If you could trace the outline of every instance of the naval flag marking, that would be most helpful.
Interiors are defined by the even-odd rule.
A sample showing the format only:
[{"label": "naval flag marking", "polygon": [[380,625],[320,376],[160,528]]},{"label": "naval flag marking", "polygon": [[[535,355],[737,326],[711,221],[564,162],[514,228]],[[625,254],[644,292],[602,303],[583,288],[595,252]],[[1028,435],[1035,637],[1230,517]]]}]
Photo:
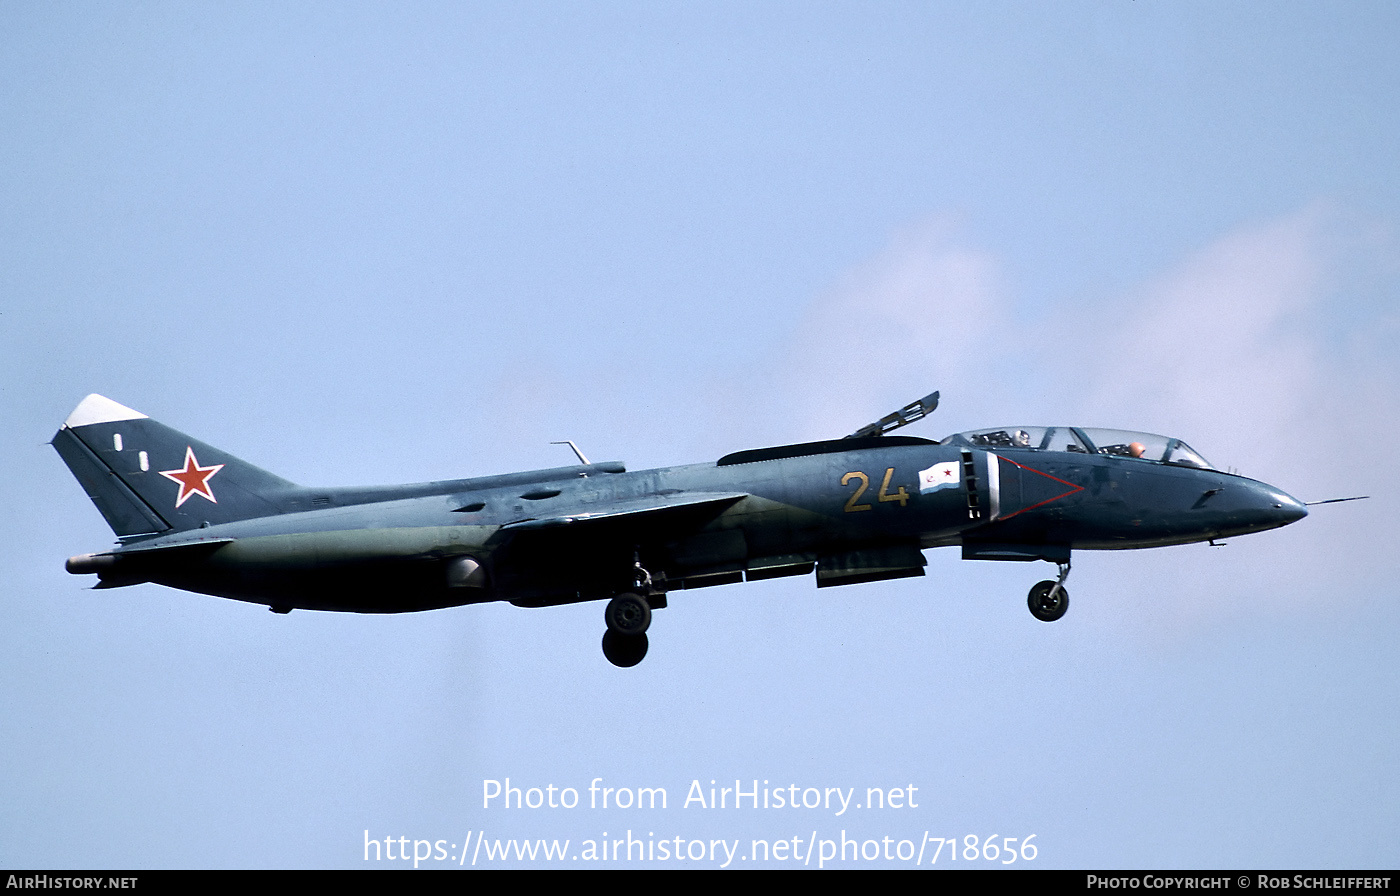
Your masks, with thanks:
[{"label": "naval flag marking", "polygon": [[936,464],[928,469],[920,471],[919,475],[920,493],[927,493],[947,487],[957,487],[960,481],[957,460]]}]

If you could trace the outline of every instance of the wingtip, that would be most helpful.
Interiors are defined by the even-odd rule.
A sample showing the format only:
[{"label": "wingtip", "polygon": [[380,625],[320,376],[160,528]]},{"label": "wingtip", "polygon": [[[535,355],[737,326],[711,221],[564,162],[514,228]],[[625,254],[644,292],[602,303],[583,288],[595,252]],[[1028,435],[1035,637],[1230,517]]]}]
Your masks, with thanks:
[{"label": "wingtip", "polygon": [[93,393],[83,399],[65,421],[64,426],[70,428],[125,420],[144,419],[148,416],[100,395]]}]

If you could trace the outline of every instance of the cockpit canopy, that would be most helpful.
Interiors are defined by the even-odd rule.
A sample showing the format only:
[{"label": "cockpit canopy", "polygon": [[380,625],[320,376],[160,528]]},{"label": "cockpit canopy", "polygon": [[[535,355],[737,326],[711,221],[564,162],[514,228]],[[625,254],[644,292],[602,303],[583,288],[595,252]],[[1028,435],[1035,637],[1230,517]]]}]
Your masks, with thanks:
[{"label": "cockpit canopy", "polygon": [[955,434],[943,440],[940,444],[964,444],[987,449],[1014,449],[1112,455],[1206,469],[1214,469],[1204,458],[1179,439],[1141,432],[1092,428],[1023,426],[991,428]]}]

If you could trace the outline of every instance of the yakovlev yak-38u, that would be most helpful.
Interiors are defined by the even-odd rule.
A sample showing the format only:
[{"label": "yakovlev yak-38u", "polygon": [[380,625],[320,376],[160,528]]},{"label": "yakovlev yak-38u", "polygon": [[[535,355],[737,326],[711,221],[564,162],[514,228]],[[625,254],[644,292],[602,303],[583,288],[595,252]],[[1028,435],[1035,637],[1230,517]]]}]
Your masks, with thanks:
[{"label": "yakovlev yak-38u", "polygon": [[939,441],[888,434],[936,408],[936,392],[841,439],[740,451],[707,463],[630,472],[620,462],[590,463],[575,446],[579,464],[529,472],[399,486],[316,488],[296,485],[97,394],[83,399],[51,442],[120,540],[112,550],[69,558],[70,573],[99,575],[98,589],[149,583],[266,605],[279,614],[298,609],[392,614],[498,600],[529,608],[606,599],[604,653],[615,665],[632,666],[645,656],[652,610],[665,607],[669,591],[814,573],[818,588],[924,575],[924,548],[959,546],[964,559],[1053,562],[1060,574],[1031,588],[1027,604],[1037,620],[1057,621],[1069,605],[1065,586],[1072,551],[1155,547],[1205,541],[1280,527],[1306,516],[1306,506],[1273,486],[1214,468],[1182,440],[1138,432],[1059,426],[998,427],[959,433]]}]

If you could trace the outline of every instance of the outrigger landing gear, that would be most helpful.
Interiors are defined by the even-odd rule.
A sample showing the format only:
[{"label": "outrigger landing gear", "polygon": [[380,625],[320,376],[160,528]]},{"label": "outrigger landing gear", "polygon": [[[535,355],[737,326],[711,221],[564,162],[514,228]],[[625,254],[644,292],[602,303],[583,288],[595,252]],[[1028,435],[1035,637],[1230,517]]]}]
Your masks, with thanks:
[{"label": "outrigger landing gear", "polygon": [[1043,622],[1054,622],[1061,618],[1068,609],[1069,601],[1068,591],[1062,586],[1070,571],[1070,562],[1058,563],[1060,572],[1057,581],[1042,581],[1033,586],[1028,595],[1028,607],[1033,616]]}]

